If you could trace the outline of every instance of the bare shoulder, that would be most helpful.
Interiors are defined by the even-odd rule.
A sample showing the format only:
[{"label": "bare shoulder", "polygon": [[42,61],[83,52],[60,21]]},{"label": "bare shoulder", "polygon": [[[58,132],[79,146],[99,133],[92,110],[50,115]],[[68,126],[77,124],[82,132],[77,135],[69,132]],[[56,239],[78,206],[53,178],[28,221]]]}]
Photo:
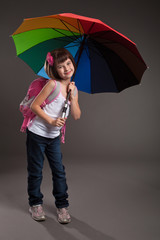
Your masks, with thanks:
[{"label": "bare shoulder", "polygon": [[54,80],[50,79],[52,80],[49,80],[45,87],[46,90],[51,91],[52,91],[56,84]]},{"label": "bare shoulder", "polygon": [[49,80],[47,85],[52,88],[54,88],[56,84],[55,80],[49,79],[51,80]]}]

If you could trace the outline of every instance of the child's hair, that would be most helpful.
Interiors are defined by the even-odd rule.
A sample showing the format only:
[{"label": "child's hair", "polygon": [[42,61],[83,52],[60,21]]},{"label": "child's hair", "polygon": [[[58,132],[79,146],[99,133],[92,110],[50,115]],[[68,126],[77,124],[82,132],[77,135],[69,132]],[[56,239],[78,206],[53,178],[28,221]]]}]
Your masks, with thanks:
[{"label": "child's hair", "polygon": [[53,62],[48,61],[46,57],[45,66],[45,70],[48,76],[53,79],[53,78],[57,78],[55,79],[59,80],[61,79],[57,71],[57,67],[56,69],[57,64],[63,63],[65,61],[69,58],[72,62],[74,66],[74,67],[76,71],[76,64],[73,57],[69,51],[67,49],[63,48],[58,48],[60,49],[56,49],[47,54],[47,57],[49,54],[49,59],[51,56],[51,61]]}]

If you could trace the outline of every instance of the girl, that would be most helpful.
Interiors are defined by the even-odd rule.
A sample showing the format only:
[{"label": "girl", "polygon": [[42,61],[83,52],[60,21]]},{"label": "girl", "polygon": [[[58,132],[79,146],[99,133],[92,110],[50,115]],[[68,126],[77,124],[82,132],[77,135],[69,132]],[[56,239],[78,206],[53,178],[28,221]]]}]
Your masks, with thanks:
[{"label": "girl", "polygon": [[[45,65],[45,70],[49,77],[51,78],[33,102],[30,109],[37,115],[28,126],[27,133],[27,139],[26,143],[27,147],[28,173],[28,186],[29,204],[30,206],[29,211],[31,214],[33,219],[37,221],[41,221],[45,220],[45,214],[42,207],[43,201],[43,195],[40,190],[40,186],[42,181],[42,172],[44,157],[44,153],[48,160],[52,172],[53,188],[53,195],[55,198],[55,204],[57,208],[58,221],[61,223],[70,223],[71,218],[68,212],[68,208],[69,204],[68,199],[67,186],[65,173],[65,169],[62,163],[62,156],[60,146],[60,129],[64,126],[66,119],[62,118],[62,110],[69,90],[71,90],[70,101],[71,113],[72,117],[76,120],[80,118],[81,112],[78,101],[78,91],[76,90],[75,83],[71,82],[71,78],[74,73],[76,66],[72,55],[66,49],[60,48],[62,49],[57,49],[47,54]],[[61,89],[60,93],[56,99],[42,109],[40,106],[53,90],[56,83],[54,79],[55,77],[57,81],[60,81]],[[69,112],[68,110],[66,114],[68,116]]]}]

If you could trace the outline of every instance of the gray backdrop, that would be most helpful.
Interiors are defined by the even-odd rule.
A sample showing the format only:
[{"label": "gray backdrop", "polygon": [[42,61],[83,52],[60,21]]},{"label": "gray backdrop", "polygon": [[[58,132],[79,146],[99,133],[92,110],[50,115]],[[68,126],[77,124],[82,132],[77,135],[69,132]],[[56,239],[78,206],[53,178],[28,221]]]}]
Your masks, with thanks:
[{"label": "gray backdrop", "polygon": [[20,133],[19,129],[22,122],[22,116],[18,109],[20,101],[22,100],[27,90],[29,84],[36,76],[33,72],[23,61],[16,57],[15,47],[12,38],[8,36],[13,33],[21,23],[24,18],[35,17],[54,14],[64,12],[71,12],[82,15],[100,19],[129,38],[136,43],[141,54],[149,68],[143,76],[142,84],[128,89],[119,94],[112,93],[91,95],[84,93],[79,93],[79,101],[82,111],[82,118],[78,121],[68,120],[66,138],[66,144],[62,147],[66,156],[99,157],[103,157],[108,158],[113,155],[130,156],[143,156],[147,158],[158,158],[160,154],[159,149],[160,132],[159,123],[160,116],[159,111],[159,57],[160,53],[159,14],[158,1],[128,1],[124,0],[116,1],[100,0],[97,2],[91,1],[55,1],[51,0],[43,1],[33,1],[29,0],[24,2],[16,0],[9,3],[4,1],[0,11],[1,36],[1,106],[1,155],[25,155],[25,134]]},{"label": "gray backdrop", "polygon": [[[160,138],[160,131],[159,124],[160,120],[159,81],[160,36],[159,32],[160,22],[158,1],[154,0],[150,1],[138,0],[131,1],[125,0],[91,0],[81,1],[66,0],[57,1],[52,0],[41,1],[33,0],[21,1],[15,0],[10,2],[2,0],[0,9],[1,49],[0,53],[1,69],[1,78],[0,91],[1,102],[0,175],[0,214],[1,218],[0,227],[0,239],[14,240],[27,239],[86,240],[159,240],[160,232],[159,220],[160,180],[159,162],[160,156],[159,146]],[[72,223],[66,227],[58,225],[51,192],[52,187],[49,166],[45,165],[43,188],[45,199],[45,208],[47,215],[47,221],[41,225],[32,221],[28,213],[26,186],[27,172],[26,174],[25,134],[20,133],[19,129],[22,123],[22,117],[19,111],[19,104],[24,97],[31,81],[36,77],[32,70],[17,57],[13,40],[9,37],[17,28],[25,18],[49,15],[62,12],[69,12],[100,19],[135,42],[141,54],[149,68],[143,76],[141,85],[135,86],[126,90],[119,94],[111,93],[90,95],[85,93],[79,93],[79,101],[82,112],[81,120],[75,121],[69,118],[67,125],[66,144],[62,146],[68,179],[71,205]]]}]

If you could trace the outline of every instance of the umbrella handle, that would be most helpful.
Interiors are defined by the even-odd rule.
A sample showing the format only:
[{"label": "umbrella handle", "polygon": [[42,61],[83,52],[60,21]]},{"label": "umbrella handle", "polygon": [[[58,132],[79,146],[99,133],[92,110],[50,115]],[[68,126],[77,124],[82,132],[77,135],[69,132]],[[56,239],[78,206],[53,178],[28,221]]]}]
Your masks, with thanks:
[{"label": "umbrella handle", "polygon": [[68,104],[69,98],[71,94],[71,90],[69,90],[65,103],[62,111],[62,118],[65,118],[67,109],[68,108]]}]

